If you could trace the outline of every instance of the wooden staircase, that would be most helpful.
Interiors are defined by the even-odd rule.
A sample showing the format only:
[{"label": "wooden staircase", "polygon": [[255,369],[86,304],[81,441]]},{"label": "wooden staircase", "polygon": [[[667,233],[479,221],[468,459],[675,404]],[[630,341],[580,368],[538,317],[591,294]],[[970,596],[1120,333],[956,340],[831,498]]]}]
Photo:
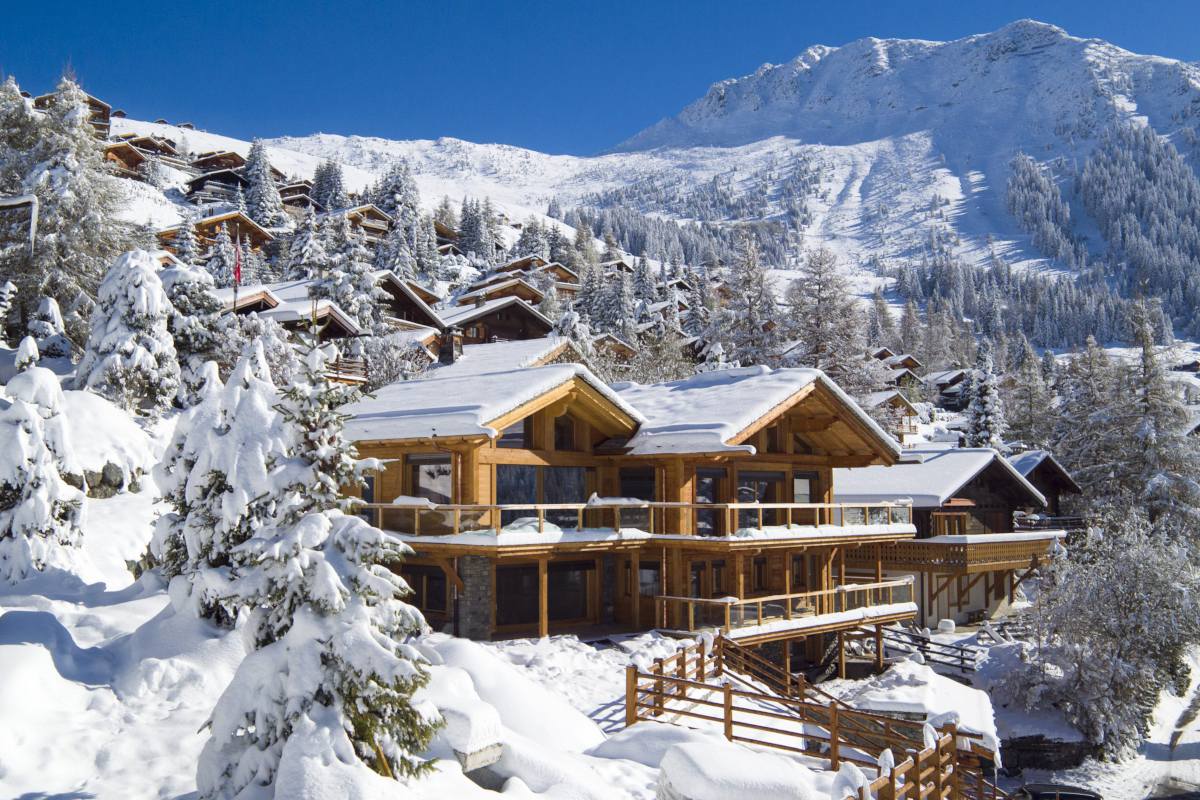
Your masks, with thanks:
[{"label": "wooden staircase", "polygon": [[[862,790],[857,800],[889,800],[939,798],[950,800],[1007,800],[1008,796],[985,778],[993,756],[976,738],[949,725],[935,732],[924,723],[860,711],[730,639],[718,636],[709,647],[703,642],[679,650],[673,657],[657,660],[646,673],[631,665],[626,673],[626,726],[645,720],[685,725],[719,723],[727,739],[752,746],[765,747],[825,759],[833,771],[846,761],[858,765],[868,776],[876,775],[868,791]],[[891,751],[894,767],[884,770],[879,767],[882,752]]]}]

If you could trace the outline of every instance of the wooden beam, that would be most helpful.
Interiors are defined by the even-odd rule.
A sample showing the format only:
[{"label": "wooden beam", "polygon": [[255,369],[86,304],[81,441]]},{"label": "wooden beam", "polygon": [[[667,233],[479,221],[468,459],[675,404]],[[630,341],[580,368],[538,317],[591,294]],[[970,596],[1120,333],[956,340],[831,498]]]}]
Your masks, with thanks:
[{"label": "wooden beam", "polygon": [[539,638],[546,638],[549,634],[548,603],[548,558],[540,558],[538,562],[539,596],[539,607],[538,634]]},{"label": "wooden beam", "polygon": [[641,630],[640,609],[640,550],[634,549],[630,555],[630,580],[632,584],[630,588],[631,602],[631,619],[634,630]]},{"label": "wooden beam", "polygon": [[837,420],[831,415],[817,415],[819,416],[795,417],[791,417],[789,421],[791,430],[795,432],[821,432],[826,430],[832,426]]},{"label": "wooden beam", "polygon": [[464,583],[452,564],[448,558],[434,558],[430,560],[440,567],[453,584],[456,589],[461,592],[464,591]]}]

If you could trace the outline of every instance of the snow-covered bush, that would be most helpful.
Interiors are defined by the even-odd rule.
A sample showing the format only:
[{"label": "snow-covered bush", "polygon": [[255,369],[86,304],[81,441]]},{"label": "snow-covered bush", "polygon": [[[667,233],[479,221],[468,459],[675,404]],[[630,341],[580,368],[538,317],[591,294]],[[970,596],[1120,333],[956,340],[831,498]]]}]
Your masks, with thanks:
[{"label": "snow-covered bush", "polygon": [[50,297],[43,297],[28,327],[28,333],[36,339],[39,351],[42,356],[55,358],[70,357],[72,350],[71,342],[66,336],[62,317],[57,301]]},{"label": "snow-covered bush", "polygon": [[184,407],[190,406],[195,400],[201,381],[201,367],[215,356],[222,333],[220,321],[222,306],[215,294],[215,285],[210,274],[203,269],[187,266],[173,266],[161,271],[160,278],[171,306],[168,328],[172,338],[180,369],[179,402]]},{"label": "snow-covered bush", "polygon": [[77,386],[95,391],[128,410],[139,410],[156,413],[172,403],[179,385],[179,367],[173,342],[168,327],[171,306],[157,273],[157,263],[149,251],[133,250],[119,257],[101,283],[97,305],[91,317],[91,332],[76,376]]},{"label": "snow-covered bush", "polygon": [[64,481],[63,475],[79,475],[62,413],[63,395],[57,376],[45,368],[30,366],[10,380],[4,388],[10,405],[0,413],[0,543],[0,577],[12,583],[47,567],[70,569],[74,563],[74,552],[80,542],[84,504],[84,492]]}]

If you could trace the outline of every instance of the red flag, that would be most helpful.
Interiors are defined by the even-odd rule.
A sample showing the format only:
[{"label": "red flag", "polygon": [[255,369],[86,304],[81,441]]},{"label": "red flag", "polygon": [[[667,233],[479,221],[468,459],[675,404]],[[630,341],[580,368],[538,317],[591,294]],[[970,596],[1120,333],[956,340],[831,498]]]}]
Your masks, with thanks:
[{"label": "red flag", "polygon": [[241,260],[242,249],[240,243],[235,249],[235,256],[234,275],[235,285],[240,285],[242,277],[242,258]]}]

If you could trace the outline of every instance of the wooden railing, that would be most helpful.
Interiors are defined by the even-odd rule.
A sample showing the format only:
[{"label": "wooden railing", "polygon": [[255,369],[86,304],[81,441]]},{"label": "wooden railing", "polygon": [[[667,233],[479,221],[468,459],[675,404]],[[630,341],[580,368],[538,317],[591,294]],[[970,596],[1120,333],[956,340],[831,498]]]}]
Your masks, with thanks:
[{"label": "wooden railing", "polygon": [[367,363],[365,359],[340,357],[337,359],[329,362],[326,367],[326,372],[331,380],[342,380],[356,382],[365,382],[368,377]]},{"label": "wooden railing", "polygon": [[661,627],[670,627],[670,619],[679,619],[688,631],[714,627],[725,633],[780,621],[797,620],[865,608],[913,602],[913,576],[905,576],[900,579],[871,583],[841,585],[831,589],[741,599],[733,597],[711,599],[673,596],[655,596],[655,625]]},{"label": "wooden railing", "polygon": [[[1014,568],[1029,567],[1032,558],[1048,555],[1051,539],[1033,539],[1022,541],[952,543],[918,540],[898,542],[889,545],[884,556],[889,568],[911,566],[934,571],[957,571],[973,567]],[[848,558],[852,563],[855,559],[852,553]]]},{"label": "wooden railing", "polygon": [[361,503],[357,507],[372,515],[375,527],[416,535],[453,535],[466,532],[492,531],[518,528],[545,533],[548,525],[560,530],[619,530],[633,528],[652,534],[710,536],[745,530],[811,528],[819,526],[846,527],[866,525],[910,524],[911,506],[904,504],[727,503],[721,504],[647,502],[614,503],[468,504],[394,503]]},{"label": "wooden railing", "polygon": [[[736,688],[729,678],[744,668],[749,658],[763,659],[719,636],[709,651],[704,641],[681,649],[669,658],[656,660],[645,672],[633,664],[626,668],[626,726],[648,721],[696,726],[707,723],[720,727],[726,739],[753,747],[764,747],[826,760],[833,771],[849,761],[872,777],[869,788],[845,797],[923,800],[927,798],[1001,800],[1007,796],[984,778],[981,766],[991,753],[978,745],[973,736],[950,725],[934,732],[934,744],[926,748],[926,724],[857,710],[808,685],[796,692],[768,693],[752,687]],[[887,771],[879,768],[879,755],[890,749],[895,765]]]},{"label": "wooden railing", "polygon": [[926,662],[940,664],[957,668],[963,672],[978,670],[983,653],[981,648],[949,643],[934,642],[931,637],[909,630],[888,627],[882,629],[881,633],[884,643],[903,653],[920,652]]},{"label": "wooden railing", "polygon": [[1092,523],[1089,518],[1081,516],[1059,516],[1055,517],[1039,516],[1034,517],[1028,516],[1015,516],[1014,521],[1014,531],[1029,531],[1062,530],[1067,532],[1085,530]]}]

